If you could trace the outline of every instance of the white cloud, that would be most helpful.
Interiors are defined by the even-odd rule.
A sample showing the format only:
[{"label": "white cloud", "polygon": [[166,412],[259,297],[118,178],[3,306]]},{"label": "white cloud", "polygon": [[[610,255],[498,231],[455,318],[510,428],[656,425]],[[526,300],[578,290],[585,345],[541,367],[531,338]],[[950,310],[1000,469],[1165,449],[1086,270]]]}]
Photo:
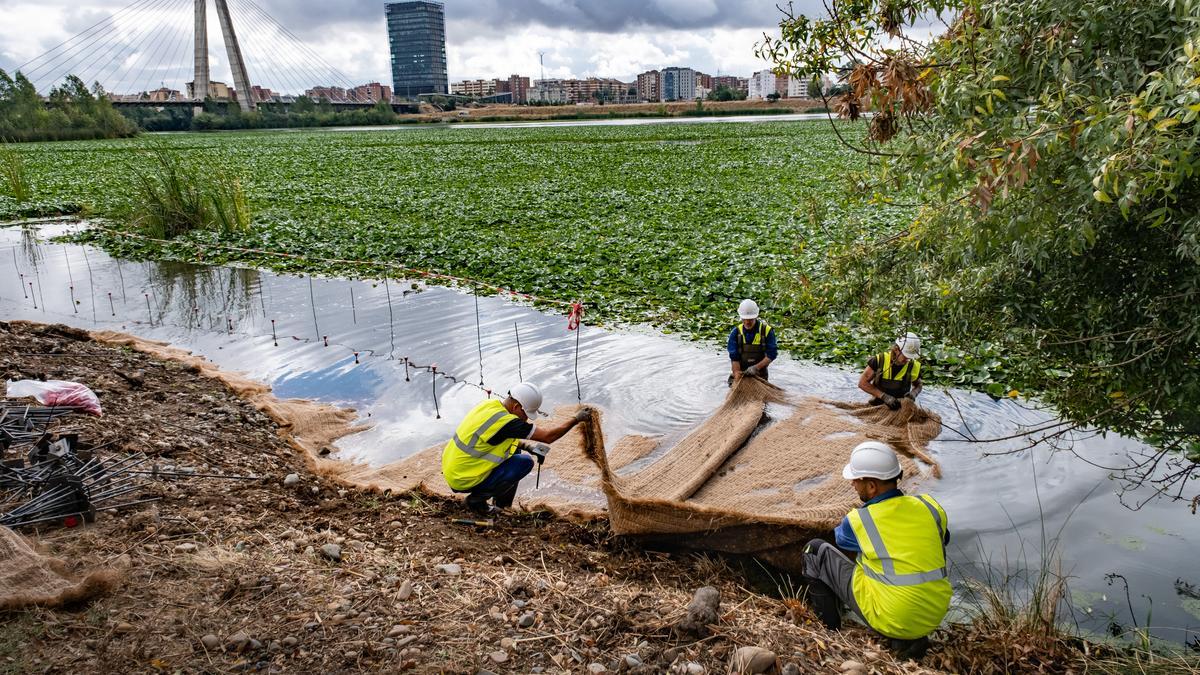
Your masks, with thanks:
[{"label": "white cloud", "polygon": [[[552,27],[535,22],[530,0],[524,1],[522,13],[507,18],[503,12],[518,10],[506,0],[480,0],[477,5],[448,7],[447,46],[450,80],[503,77],[514,73],[539,78],[538,51],[544,51],[547,77],[614,77],[629,81],[646,69],[688,65],[704,72],[746,75],[765,66],[752,53],[764,30],[776,32],[774,9],[754,8],[764,16],[762,28],[718,26],[746,25],[749,3],[735,4],[728,0],[648,0],[644,14],[660,17],[658,26],[633,22],[615,30],[606,27],[614,21],[600,5],[586,5],[577,0],[541,0],[540,6],[562,19]],[[69,29],[80,30],[123,8],[125,0],[0,0],[0,67],[10,70],[70,37]],[[291,31],[306,38],[307,48],[356,83],[375,81],[390,83],[389,55],[383,13],[354,2],[357,14],[331,24],[327,5],[318,24],[286,26]],[[269,39],[252,24],[238,28],[254,82],[280,90],[317,84],[309,73],[328,70],[305,54],[286,54],[280,39]],[[187,47],[170,53],[180,62],[167,68],[150,68],[147,79],[179,88],[190,78],[191,54]],[[210,7],[210,52],[216,78],[228,78],[222,42]],[[280,18],[293,23],[302,21],[301,2]],[[709,27],[673,29],[660,24],[664,22]],[[258,0],[266,7],[283,12],[266,0]],[[572,15],[580,19],[578,24],[568,21]],[[581,25],[594,26],[591,30],[578,29]]]}]

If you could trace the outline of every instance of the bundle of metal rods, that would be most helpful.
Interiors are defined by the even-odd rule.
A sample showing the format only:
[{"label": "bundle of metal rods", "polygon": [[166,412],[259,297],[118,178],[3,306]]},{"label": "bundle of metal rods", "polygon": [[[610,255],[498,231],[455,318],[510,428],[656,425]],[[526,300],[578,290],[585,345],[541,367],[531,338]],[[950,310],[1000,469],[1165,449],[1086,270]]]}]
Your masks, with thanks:
[{"label": "bundle of metal rods", "polygon": [[72,412],[72,409],[60,407],[44,407],[0,401],[0,443],[3,447],[18,446],[29,443],[34,443],[43,437],[51,422]]},{"label": "bundle of metal rods", "polygon": [[145,490],[148,484],[143,476],[149,472],[136,470],[150,459],[142,453],[106,460],[87,451],[76,452],[77,437],[73,434],[63,434],[51,444],[44,426],[35,440],[11,447],[19,453],[27,450],[28,454],[0,463],[0,526],[18,527],[57,522],[70,525],[94,521],[97,512],[154,501],[160,498],[137,499],[128,495]]}]

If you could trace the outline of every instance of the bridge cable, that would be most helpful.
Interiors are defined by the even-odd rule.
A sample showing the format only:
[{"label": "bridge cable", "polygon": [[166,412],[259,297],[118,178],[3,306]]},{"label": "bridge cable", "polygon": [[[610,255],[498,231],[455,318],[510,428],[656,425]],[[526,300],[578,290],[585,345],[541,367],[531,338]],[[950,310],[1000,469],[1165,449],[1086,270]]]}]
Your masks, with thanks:
[{"label": "bridge cable", "polygon": [[[87,82],[100,79],[101,74],[108,72],[116,61],[116,72],[125,72],[120,80],[110,83],[110,90],[118,92],[128,75],[137,65],[143,44],[153,42],[156,36],[161,39],[169,25],[165,22],[148,23],[151,27],[150,31],[146,32],[139,28],[132,34],[140,36],[135,44],[131,35],[127,45],[133,48],[127,51],[131,59],[126,69],[124,59],[118,61],[119,56],[126,53],[126,49],[122,48],[119,52],[115,54],[98,70],[90,70],[97,60],[103,59],[102,55],[83,68],[79,69],[79,78]],[[175,0],[167,0],[168,4],[159,10],[156,6],[155,11],[172,11],[180,3]],[[112,77],[116,76],[115,71]]]},{"label": "bridge cable", "polygon": [[[303,57],[305,50],[296,48],[304,45],[286,40],[283,36],[284,28],[263,12],[254,13],[249,9],[245,9],[244,5],[237,3],[238,8],[246,12],[245,16],[268,37],[271,45],[275,47],[276,59],[290,72],[298,78],[300,85],[294,92],[296,96],[304,96],[307,90],[317,86],[337,86],[338,83],[316,71],[300,67],[299,72],[291,64],[291,60],[286,56],[297,52]],[[305,80],[311,81],[310,85],[305,86]],[[314,57],[319,61],[319,57]]]},{"label": "bridge cable", "polygon": [[52,48],[17,66],[14,72],[19,71],[43,58],[48,58],[59,49],[77,39],[99,30],[103,26],[114,22],[117,17],[131,10],[136,6],[147,2],[150,0],[136,0],[136,1],[92,25],[80,32],[70,37]]},{"label": "bridge cable", "polygon": [[248,5],[258,12],[268,23],[275,26],[284,34],[291,38],[300,51],[329,70],[330,74],[334,75],[334,79],[340,79],[348,90],[354,87],[353,81],[344,73],[326,61],[303,41],[297,37],[283,25],[252,0],[242,0]]},{"label": "bridge cable", "polygon": [[[185,34],[186,30],[180,31],[179,26],[170,21],[168,16],[168,22],[164,26],[166,30],[162,38],[160,47],[152,52],[147,50],[141,64],[141,67],[133,81],[133,93],[137,93],[143,89],[142,80],[149,68],[154,75],[154,70],[164,67],[170,68],[176,63],[173,56],[179,49],[175,41],[185,44],[189,41],[187,35],[180,36],[181,32]],[[181,7],[185,7],[189,4],[189,0],[183,0]],[[148,92],[154,87],[147,85],[144,90]],[[168,54],[172,55],[171,60],[167,60]],[[130,70],[134,70],[132,64]]]},{"label": "bridge cable", "polygon": [[[93,66],[108,56],[109,60],[105,68],[123,54],[136,49],[137,45],[132,43],[136,40],[142,40],[151,36],[158,30],[159,24],[148,21],[140,22],[129,32],[128,39],[123,39],[121,28],[114,26],[110,41],[99,42],[85,53],[78,56],[76,60],[69,61],[55,69],[61,71],[65,66],[69,72],[64,73],[52,72],[47,74],[52,77],[74,74],[86,84],[95,80],[93,74],[99,75],[98,71],[92,70]],[[143,11],[156,11],[160,3],[173,2],[173,0],[155,0],[152,6],[145,7]],[[92,59],[84,66],[84,61],[88,58]]]},{"label": "bridge cable", "polygon": [[[279,56],[283,50],[275,49],[276,46],[283,46],[286,50],[286,45],[276,41],[269,26],[263,24],[252,15],[239,13],[243,20],[262,33],[264,43],[259,43],[257,39],[253,42],[263,48],[264,44],[272,46],[271,53],[276,55],[273,61],[278,65],[274,68],[268,67],[269,60],[260,56],[259,50],[246,49],[245,53],[251,55],[256,69],[260,74],[259,81],[267,83],[261,73],[266,73],[270,76],[281,78],[277,80],[271,79],[270,85],[280,84],[280,95],[286,94],[285,88],[290,88],[295,96],[302,96],[306,89],[304,85],[305,75],[295,69],[290,60]],[[241,6],[234,1],[231,8],[231,14],[234,6],[240,10]],[[247,40],[243,39],[239,41],[245,44]],[[263,53],[268,52],[264,46]]]},{"label": "bridge cable", "polygon": [[[157,38],[150,38],[145,42],[148,46],[143,52],[142,43],[140,43],[128,68],[122,71],[121,78],[116,82],[116,86],[123,86],[131,73],[136,69],[137,74],[131,83],[133,91],[129,93],[138,93],[140,82],[148,67],[152,64],[159,65],[161,57],[165,56],[164,47],[171,44],[169,37],[173,38],[176,28],[170,21],[170,13],[186,4],[190,0],[180,0],[171,4],[168,10],[168,19],[163,21],[159,27]],[[137,69],[140,61],[141,68]]]},{"label": "bridge cable", "polygon": [[[24,75],[33,83],[40,81],[48,75],[54,75],[57,70],[68,64],[73,63],[72,59],[78,58],[78,54],[71,54],[77,51],[87,53],[81,58],[86,58],[98,49],[97,43],[102,44],[101,40],[106,36],[106,31],[98,31],[93,35],[82,38],[67,50],[57,56],[42,63]],[[138,4],[143,5],[134,14],[138,15],[148,8],[161,2],[163,0],[139,0]],[[112,16],[105,23],[111,23],[114,30],[117,28]],[[35,62],[42,57],[38,57],[28,63]],[[67,41],[75,40],[76,36]],[[109,43],[109,49],[113,45]]]}]

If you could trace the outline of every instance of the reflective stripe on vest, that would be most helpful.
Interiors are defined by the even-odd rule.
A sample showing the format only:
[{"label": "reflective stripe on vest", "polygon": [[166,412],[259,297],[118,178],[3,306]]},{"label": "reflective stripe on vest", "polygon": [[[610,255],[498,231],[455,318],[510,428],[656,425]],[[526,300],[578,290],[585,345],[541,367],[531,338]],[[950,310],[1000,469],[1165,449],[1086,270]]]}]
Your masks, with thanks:
[{"label": "reflective stripe on vest", "polygon": [[953,591],[948,578],[945,543],[948,521],[945,512],[933,497],[922,495],[895,497],[851,511],[848,518],[860,548],[851,584],[853,596],[863,617],[874,630],[888,637],[903,639],[916,639],[933,631],[945,617]]},{"label": "reflective stripe on vest", "polygon": [[[883,574],[877,572],[863,562],[860,556],[858,563],[864,574],[876,581],[893,586],[912,586],[947,578],[947,570],[945,566],[929,572],[897,574],[894,560],[889,554],[868,507],[864,507],[857,510],[864,529],[874,549],[875,556],[880,562],[883,568]],[[922,497],[916,497],[932,512],[938,528],[939,536],[944,542],[944,533],[940,516],[932,505]]]},{"label": "reflective stripe on vest", "polygon": [[443,448],[441,462],[443,475],[451,488],[456,491],[467,491],[480,483],[498,466],[514,454],[518,445],[518,439],[506,439],[494,443],[490,442],[505,425],[519,418],[506,410],[500,401],[488,400],[479,404],[468,413]]},{"label": "reflective stripe on vest", "polygon": [[495,413],[490,417],[472,434],[469,442],[464,443],[456,432],[453,439],[458,449],[474,458],[486,460],[498,465],[508,458],[508,452],[502,457],[492,453],[488,449],[481,450],[477,449],[483,432],[488,429],[495,423],[504,417],[510,415],[506,410]]}]

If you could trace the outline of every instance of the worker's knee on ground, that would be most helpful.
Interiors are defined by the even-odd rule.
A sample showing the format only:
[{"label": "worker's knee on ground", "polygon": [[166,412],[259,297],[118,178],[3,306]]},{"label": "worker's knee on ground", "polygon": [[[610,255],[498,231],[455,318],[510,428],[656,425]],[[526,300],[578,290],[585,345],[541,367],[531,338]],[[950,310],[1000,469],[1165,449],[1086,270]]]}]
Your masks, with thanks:
[{"label": "worker's knee on ground", "polygon": [[534,466],[534,459],[526,454],[519,454],[512,457],[507,461],[513,463],[513,473],[518,480],[524,477],[530,473]]},{"label": "worker's knee on ground", "polygon": [[803,550],[806,555],[817,555],[822,545],[827,545],[828,542],[819,538],[815,538],[810,540],[805,546]]}]

